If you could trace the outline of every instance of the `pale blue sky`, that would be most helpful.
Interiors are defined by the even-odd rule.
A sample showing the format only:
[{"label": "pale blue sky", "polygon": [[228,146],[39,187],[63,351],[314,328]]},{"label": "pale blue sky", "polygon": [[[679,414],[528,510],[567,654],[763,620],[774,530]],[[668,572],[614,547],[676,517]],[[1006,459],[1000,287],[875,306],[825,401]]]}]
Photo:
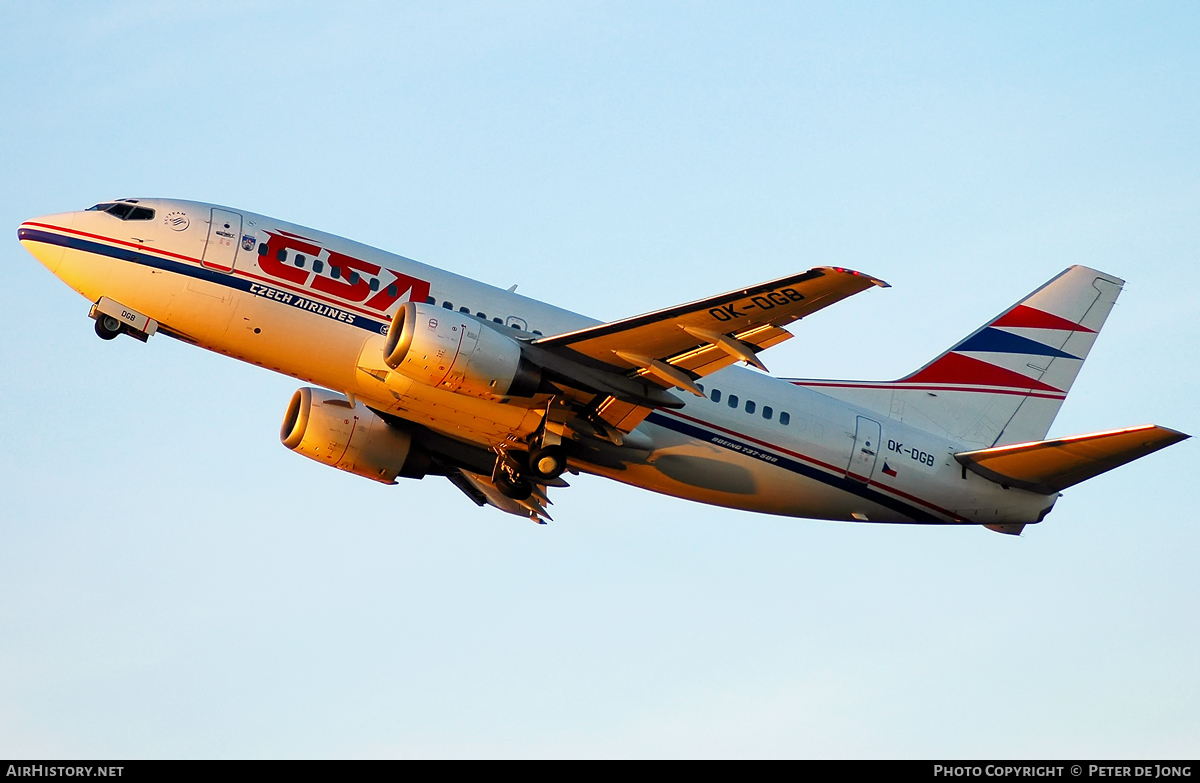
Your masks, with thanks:
[{"label": "pale blue sky", "polygon": [[1192,440],[1066,492],[1049,518],[1017,540],[974,528],[891,527],[773,518],[701,506],[582,476],[553,496],[555,523],[544,528],[472,504],[443,479],[382,487],[289,454],[276,435],[294,381],[162,338],[101,343],[92,332],[85,302],[46,272],[15,241],[19,221],[116,197],[169,196],[217,202],[328,230],[600,318],[618,318],[827,263],[855,267],[892,282],[799,324],[797,338],[764,357],[778,375],[888,379],[912,370],[1071,263],[1086,263],[1129,281],[1051,434],[1067,434],[1152,422],[1197,434],[1197,241],[1200,205],[1200,15],[1194,4],[335,3],[32,3],[0,2],[0,224],[12,232],[3,254],[0,428],[0,756],[640,756],[1195,757],[1200,751],[1197,447]]}]

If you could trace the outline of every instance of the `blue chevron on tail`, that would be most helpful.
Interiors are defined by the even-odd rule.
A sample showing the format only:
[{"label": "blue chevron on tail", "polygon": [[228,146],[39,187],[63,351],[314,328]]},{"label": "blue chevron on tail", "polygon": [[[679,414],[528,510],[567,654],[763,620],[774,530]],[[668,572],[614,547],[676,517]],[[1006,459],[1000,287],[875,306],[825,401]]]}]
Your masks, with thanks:
[{"label": "blue chevron on tail", "polygon": [[913,373],[892,382],[858,382],[798,380],[794,382],[981,449],[1044,438],[1095,341],[1125,281],[1084,266],[1070,267]]}]

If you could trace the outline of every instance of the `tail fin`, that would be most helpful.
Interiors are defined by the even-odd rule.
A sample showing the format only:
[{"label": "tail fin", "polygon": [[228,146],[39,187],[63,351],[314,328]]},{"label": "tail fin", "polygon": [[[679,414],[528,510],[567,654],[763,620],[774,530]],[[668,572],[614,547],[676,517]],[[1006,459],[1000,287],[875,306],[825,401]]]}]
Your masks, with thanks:
[{"label": "tail fin", "polygon": [[880,384],[851,384],[800,381],[800,385],[823,386],[822,391],[886,413],[911,425],[938,432],[965,443],[986,448],[1043,439],[1085,360],[1125,281],[1080,265],[1067,269],[917,371],[895,382]]}]

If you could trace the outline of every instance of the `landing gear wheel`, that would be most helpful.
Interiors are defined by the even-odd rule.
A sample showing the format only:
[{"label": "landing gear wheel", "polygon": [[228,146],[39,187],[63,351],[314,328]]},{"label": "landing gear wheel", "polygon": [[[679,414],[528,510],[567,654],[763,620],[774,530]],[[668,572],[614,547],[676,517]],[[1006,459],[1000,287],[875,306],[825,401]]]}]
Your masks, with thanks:
[{"label": "landing gear wheel", "polygon": [[122,323],[112,316],[101,314],[95,321],[95,332],[102,340],[112,340],[120,334]]},{"label": "landing gear wheel", "polygon": [[565,451],[561,446],[548,446],[536,450],[529,455],[529,465],[530,471],[535,477],[547,480],[557,479],[567,468],[567,461]]},{"label": "landing gear wheel", "polygon": [[505,496],[518,501],[527,499],[532,495],[533,489],[533,485],[528,479],[519,476],[514,479],[502,472],[497,478],[495,482],[496,488]]}]

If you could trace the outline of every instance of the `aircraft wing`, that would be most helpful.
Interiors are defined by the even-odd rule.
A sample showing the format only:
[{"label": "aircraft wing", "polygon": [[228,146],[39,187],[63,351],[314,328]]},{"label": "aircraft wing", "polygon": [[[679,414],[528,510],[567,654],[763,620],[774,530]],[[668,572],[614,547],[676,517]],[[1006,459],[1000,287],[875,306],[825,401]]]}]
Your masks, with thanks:
[{"label": "aircraft wing", "polygon": [[[835,267],[819,267],[797,274],[685,304],[629,318],[535,340],[532,345],[561,354],[580,355],[663,388],[677,387],[701,395],[695,380],[742,360],[766,370],[755,354],[793,336],[782,327],[872,286],[888,287],[882,280],[851,270]],[[648,407],[610,396],[597,404],[597,416],[625,433],[631,431],[650,412]]]},{"label": "aircraft wing", "polygon": [[888,286],[883,281],[851,270],[832,267],[820,267],[801,273],[670,308],[536,340],[535,344],[543,346],[568,346],[575,351],[604,362],[634,368],[635,364],[621,357],[617,352],[630,352],[663,360],[691,353],[695,348],[712,345],[694,332],[741,336],[752,345],[777,339],[782,327],[849,296],[874,286]]}]

